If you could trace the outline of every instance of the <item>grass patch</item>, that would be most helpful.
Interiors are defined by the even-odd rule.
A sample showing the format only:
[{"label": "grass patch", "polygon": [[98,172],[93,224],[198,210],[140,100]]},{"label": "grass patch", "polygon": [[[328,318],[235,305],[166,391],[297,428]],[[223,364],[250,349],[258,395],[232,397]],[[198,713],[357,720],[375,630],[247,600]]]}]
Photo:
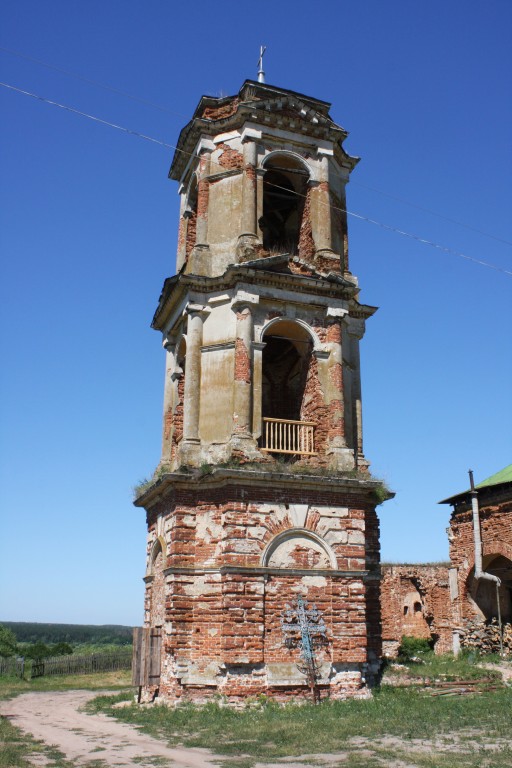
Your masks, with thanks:
[{"label": "grass patch", "polygon": [[[510,743],[510,713],[512,706],[512,688],[505,688],[473,695],[450,697],[433,697],[423,687],[424,681],[443,680],[500,679],[500,673],[481,669],[473,659],[426,655],[425,663],[404,665],[403,670],[390,665],[384,676],[382,686],[375,690],[372,699],[340,702],[323,701],[318,707],[308,704],[279,706],[271,701],[262,701],[244,710],[236,710],[214,704],[198,707],[187,705],[174,709],[161,706],[142,708],[134,705],[113,710],[113,704],[131,699],[126,693],[115,696],[101,696],[88,704],[89,711],[102,712],[137,726],[149,734],[164,739],[173,746],[202,747],[229,757],[226,764],[234,768],[251,768],[257,762],[302,756],[304,763],[314,765],[314,756],[326,753],[339,753],[344,768],[368,768],[390,764],[397,761],[423,768],[506,768],[512,765],[512,749]],[[385,683],[389,675],[403,672],[413,687],[395,687]]]},{"label": "grass patch", "polygon": [[34,764],[31,760],[37,757],[45,759],[45,768],[73,768],[73,764],[66,760],[63,754],[53,747],[46,745],[42,742],[35,740],[12,725],[6,717],[0,717],[0,768],[33,768]]},{"label": "grass patch", "polygon": [[[26,681],[11,677],[0,677],[0,699],[7,699],[22,693],[38,691],[60,691],[81,689],[85,690],[126,689],[131,683],[131,673],[127,671],[111,672],[77,676],[66,676],[44,677]],[[75,764],[66,760],[63,754],[55,748],[34,739],[11,724],[7,718],[0,716],[0,768],[33,768],[34,764],[30,758],[36,756],[46,759],[45,768],[74,768]],[[94,761],[83,768],[106,768],[106,763],[99,761]]]},{"label": "grass patch", "polygon": [[[117,693],[99,696],[87,705],[87,710],[111,715],[175,746],[202,747],[224,756],[226,768],[252,768],[256,763],[293,757],[310,766],[339,765],[348,768],[380,768],[402,764],[419,768],[509,768],[512,763],[512,748],[510,740],[510,713],[512,709],[512,688],[505,687],[475,695],[448,697],[432,697],[424,682],[479,679],[498,680],[499,671],[482,669],[476,657],[435,656],[426,652],[423,663],[387,666],[381,685],[368,700],[280,706],[262,696],[242,711],[214,704],[198,707],[188,705],[175,709],[159,706],[144,708],[135,705],[128,672],[38,679],[32,681],[2,680],[0,696],[6,697],[27,691],[70,690],[80,688],[91,690],[122,689]],[[21,733],[4,719],[1,724],[0,768],[30,768],[30,755],[42,752],[49,761],[48,768],[73,768],[61,754]],[[99,749],[98,760],[93,760],[86,768],[104,768]],[[122,708],[112,707],[121,700],[132,704]],[[397,677],[399,682],[413,683],[408,687],[396,687]],[[324,761],[324,753],[336,756]]]},{"label": "grass patch", "polygon": [[112,690],[125,689],[131,687],[131,673],[128,669],[119,671],[80,675],[47,676],[30,680],[24,680],[13,677],[0,677],[0,698],[5,699],[22,693],[40,691],[93,690]]},{"label": "grass patch", "polygon": [[463,680],[467,681],[486,678],[490,681],[501,681],[501,673],[497,671],[484,669],[478,665],[480,661],[499,663],[500,659],[496,656],[487,656],[483,657],[476,654],[462,654],[456,658],[451,654],[441,655],[435,655],[433,651],[420,653],[421,662],[406,661],[402,664],[386,663],[383,676],[384,685],[389,678],[402,678],[409,681],[415,682],[419,685],[434,681],[452,681]]}]

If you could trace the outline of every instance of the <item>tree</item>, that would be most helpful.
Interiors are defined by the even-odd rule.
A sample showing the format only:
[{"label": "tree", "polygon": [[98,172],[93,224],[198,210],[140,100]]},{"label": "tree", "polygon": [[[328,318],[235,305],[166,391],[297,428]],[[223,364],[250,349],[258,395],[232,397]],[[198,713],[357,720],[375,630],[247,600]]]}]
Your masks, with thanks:
[{"label": "tree", "polygon": [[73,650],[72,646],[65,642],[59,642],[49,647],[50,652],[51,656],[57,656],[68,655],[73,654]]},{"label": "tree", "polygon": [[46,658],[50,656],[51,654],[50,648],[43,642],[36,642],[26,647],[24,652],[26,657],[34,660],[38,660]]},{"label": "tree", "polygon": [[2,625],[0,625],[0,657],[10,657],[16,655],[18,649],[17,646],[17,640],[15,634],[10,630]]}]

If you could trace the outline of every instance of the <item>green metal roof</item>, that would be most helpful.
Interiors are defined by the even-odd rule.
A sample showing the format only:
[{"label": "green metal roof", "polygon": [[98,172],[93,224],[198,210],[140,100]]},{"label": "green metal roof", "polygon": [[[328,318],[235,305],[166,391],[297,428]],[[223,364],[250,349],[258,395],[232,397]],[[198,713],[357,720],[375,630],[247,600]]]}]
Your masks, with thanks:
[{"label": "green metal roof", "polygon": [[496,485],[503,483],[512,482],[512,463],[506,467],[488,478],[480,483],[476,485],[476,489],[480,488]]},{"label": "green metal roof", "polygon": [[[506,483],[512,482],[512,463],[506,467],[475,486],[477,490],[489,488],[493,486],[500,485]],[[447,503],[453,503],[456,501],[460,501],[464,499],[464,497],[469,497],[470,493],[470,489],[469,489],[452,496],[439,502],[440,504]]]}]

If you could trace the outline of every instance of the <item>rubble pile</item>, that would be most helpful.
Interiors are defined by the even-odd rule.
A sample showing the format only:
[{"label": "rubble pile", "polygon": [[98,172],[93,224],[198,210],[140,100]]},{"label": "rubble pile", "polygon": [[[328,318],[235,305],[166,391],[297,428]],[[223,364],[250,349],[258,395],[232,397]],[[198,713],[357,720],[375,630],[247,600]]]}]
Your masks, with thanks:
[{"label": "rubble pile", "polygon": [[[476,619],[472,621],[466,621],[464,625],[460,630],[460,635],[461,647],[467,649],[475,650],[483,654],[501,653],[500,634],[500,630],[497,619],[493,618],[489,623],[485,623]],[[512,656],[512,623],[506,623],[502,625],[502,642],[504,655],[508,656]]]}]

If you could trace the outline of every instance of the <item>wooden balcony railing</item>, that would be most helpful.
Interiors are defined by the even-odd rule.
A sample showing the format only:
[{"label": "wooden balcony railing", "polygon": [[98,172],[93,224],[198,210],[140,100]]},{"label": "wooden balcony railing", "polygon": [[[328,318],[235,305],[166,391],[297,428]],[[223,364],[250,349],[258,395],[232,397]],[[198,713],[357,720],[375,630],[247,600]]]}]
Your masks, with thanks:
[{"label": "wooden balcony railing", "polygon": [[309,422],[280,419],[276,419],[264,417],[261,443],[261,450],[267,452],[289,454],[316,455],[314,448],[314,431],[316,424],[313,422]]}]

